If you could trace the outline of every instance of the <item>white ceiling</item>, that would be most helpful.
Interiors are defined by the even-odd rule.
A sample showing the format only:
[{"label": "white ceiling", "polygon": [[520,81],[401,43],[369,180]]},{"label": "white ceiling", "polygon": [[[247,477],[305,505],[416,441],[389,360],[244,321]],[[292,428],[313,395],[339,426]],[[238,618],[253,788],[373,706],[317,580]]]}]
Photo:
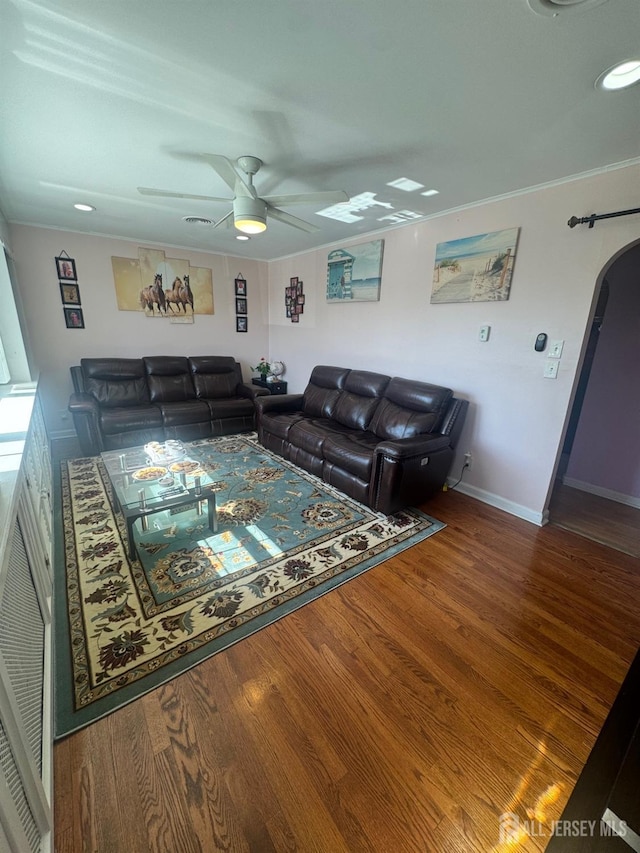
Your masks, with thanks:
[{"label": "white ceiling", "polygon": [[[261,259],[271,259],[386,228],[403,210],[422,217],[639,157],[640,153],[640,85],[616,94],[597,91],[593,82],[605,68],[640,54],[640,0],[582,0],[572,9],[573,0],[133,0],[0,0],[0,208],[8,220]],[[271,219],[265,234],[240,244],[232,227],[188,226],[181,218],[190,215],[220,220],[230,204],[142,197],[137,186],[227,197],[231,191],[199,154],[256,155],[266,163],[254,181],[260,195],[343,188],[351,198],[366,193],[373,202],[350,224],[319,216],[312,205],[284,208],[322,229],[313,236]],[[388,187],[387,183],[403,176],[440,191],[430,198]],[[530,4],[556,4],[557,17],[537,13]],[[83,215],[72,208],[77,200],[95,205],[97,211]],[[585,215],[594,211],[559,211],[559,216]]]}]

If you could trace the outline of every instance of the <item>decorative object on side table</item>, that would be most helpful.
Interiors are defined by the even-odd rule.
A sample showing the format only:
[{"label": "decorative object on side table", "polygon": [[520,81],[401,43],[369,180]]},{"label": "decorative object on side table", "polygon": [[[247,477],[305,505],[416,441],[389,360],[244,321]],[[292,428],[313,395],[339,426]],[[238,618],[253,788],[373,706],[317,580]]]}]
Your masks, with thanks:
[{"label": "decorative object on side table", "polygon": [[261,387],[266,388],[273,394],[287,394],[287,383],[279,379],[285,373],[285,364],[281,361],[275,361],[269,362],[262,357],[259,364],[251,369],[259,373],[259,377],[252,379],[252,384]]},{"label": "decorative object on side table", "polygon": [[261,357],[259,364],[251,369],[257,372],[260,376],[259,378],[264,381],[266,381],[268,376],[271,374],[271,364],[266,361],[264,357]]}]

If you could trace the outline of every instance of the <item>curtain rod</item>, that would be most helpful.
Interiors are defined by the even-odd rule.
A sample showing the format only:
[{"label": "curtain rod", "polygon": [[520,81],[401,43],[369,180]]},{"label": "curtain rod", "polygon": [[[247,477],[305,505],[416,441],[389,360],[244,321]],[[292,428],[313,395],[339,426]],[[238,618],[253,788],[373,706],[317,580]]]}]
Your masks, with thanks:
[{"label": "curtain rod", "polygon": [[593,214],[590,216],[581,218],[573,217],[570,218],[567,223],[570,228],[574,228],[576,225],[589,223],[589,228],[593,228],[595,222],[602,219],[612,218],[617,217],[640,213],[640,208],[626,210],[604,214]]}]

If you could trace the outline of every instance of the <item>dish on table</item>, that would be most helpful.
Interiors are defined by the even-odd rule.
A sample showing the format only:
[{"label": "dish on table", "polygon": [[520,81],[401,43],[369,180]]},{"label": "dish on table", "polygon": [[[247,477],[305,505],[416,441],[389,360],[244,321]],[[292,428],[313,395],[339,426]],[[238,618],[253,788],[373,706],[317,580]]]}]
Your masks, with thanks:
[{"label": "dish on table", "polygon": [[134,480],[148,482],[157,480],[167,474],[167,470],[165,467],[155,466],[151,466],[143,468],[136,471],[131,475]]},{"label": "dish on table", "polygon": [[200,468],[200,464],[192,460],[183,460],[174,463],[170,465],[170,470],[175,473],[183,473],[187,474],[195,471]]}]

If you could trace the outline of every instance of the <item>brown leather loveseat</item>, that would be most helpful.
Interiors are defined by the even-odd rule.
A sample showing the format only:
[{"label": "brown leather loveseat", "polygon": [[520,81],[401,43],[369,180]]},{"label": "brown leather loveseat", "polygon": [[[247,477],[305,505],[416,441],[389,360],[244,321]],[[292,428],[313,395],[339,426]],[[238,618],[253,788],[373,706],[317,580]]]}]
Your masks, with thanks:
[{"label": "brown leather loveseat", "polygon": [[469,403],[454,397],[451,389],[426,383],[364,371],[324,365],[315,367],[303,394],[262,397],[256,399],[258,439],[263,445],[366,505],[385,514],[391,514],[407,506],[419,504],[443,486],[450,469]]},{"label": "brown leather loveseat", "polygon": [[162,441],[173,438],[191,440],[252,430],[255,426],[254,396],[268,395],[269,391],[243,382],[239,363],[229,356],[153,356],[138,358],[87,358],[81,360],[81,364],[70,368],[75,392],[70,396],[69,407],[83,453],[94,456],[102,451],[141,445],[153,440]]}]

